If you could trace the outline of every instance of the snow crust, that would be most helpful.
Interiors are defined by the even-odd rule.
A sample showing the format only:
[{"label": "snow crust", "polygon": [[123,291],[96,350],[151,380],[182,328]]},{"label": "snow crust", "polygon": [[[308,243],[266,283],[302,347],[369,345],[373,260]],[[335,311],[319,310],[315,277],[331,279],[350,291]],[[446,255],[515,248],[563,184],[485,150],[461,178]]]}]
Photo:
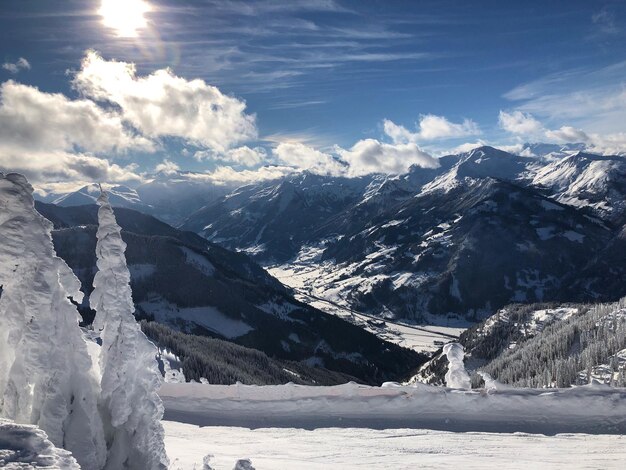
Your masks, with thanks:
[{"label": "snow crust", "polygon": [[77,470],[81,468],[70,452],[56,447],[50,441],[45,432],[33,425],[18,424],[10,420],[0,419],[0,467],[9,470],[33,470],[37,469],[56,470]]}]

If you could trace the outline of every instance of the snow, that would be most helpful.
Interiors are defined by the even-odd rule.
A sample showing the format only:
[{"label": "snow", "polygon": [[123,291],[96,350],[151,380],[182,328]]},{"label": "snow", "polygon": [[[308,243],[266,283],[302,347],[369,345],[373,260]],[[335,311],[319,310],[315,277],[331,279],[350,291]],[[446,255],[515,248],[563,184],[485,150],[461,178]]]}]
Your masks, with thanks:
[{"label": "snow", "polygon": [[458,343],[449,343],[444,346],[443,351],[448,360],[448,370],[445,376],[446,385],[451,388],[462,389],[471,389],[471,383],[470,378],[463,364],[464,354],[463,346]]},{"label": "snow", "polygon": [[615,469],[622,468],[626,453],[623,443],[626,426],[626,390],[595,385],[564,389],[514,389],[492,382],[488,388],[477,390],[455,390],[418,384],[408,387],[388,382],[380,387],[369,387],[352,383],[333,387],[316,387],[293,385],[264,386],[181,384],[165,384],[160,392],[166,407],[164,426],[166,447],[172,461],[172,470],[200,469],[203,461],[214,470],[231,470],[237,461],[249,459],[256,469],[331,469],[498,468],[592,468]]},{"label": "snow", "polygon": [[[374,274],[379,258],[385,255],[384,248],[369,255],[364,263],[338,265],[330,261],[320,262],[325,240],[318,245],[304,246],[295,259],[286,264],[267,267],[268,272],[282,283],[294,289],[297,299],[328,313],[335,315],[360,326],[386,340],[419,351],[433,352],[439,349],[441,344],[459,335],[467,325],[415,325],[394,321],[386,318],[377,326],[371,322],[373,317],[356,312],[350,308],[348,298],[351,292],[365,292],[372,289],[374,283],[389,279],[396,290],[404,285],[418,286],[428,278],[429,273],[401,271],[385,275]],[[363,275],[359,275],[354,272],[364,264],[368,265]]]},{"label": "snow", "polygon": [[56,470],[79,470],[80,467],[70,452],[56,447],[50,441],[45,432],[33,425],[17,424],[11,420],[0,419],[0,467],[9,470],[33,470],[37,469]]},{"label": "snow", "polygon": [[554,232],[555,228],[551,226],[549,227],[541,227],[536,229],[537,236],[543,241],[549,240],[555,236],[553,232]]},{"label": "snow", "polygon": [[128,266],[129,271],[132,278],[137,280],[146,278],[151,276],[155,273],[156,269],[156,265],[152,264],[134,264]]},{"label": "snow", "polygon": [[543,309],[532,312],[532,316],[527,328],[527,334],[535,334],[543,330],[545,326],[558,321],[563,321],[578,313],[578,308],[572,307],[562,307],[554,309]]},{"label": "snow", "polygon": [[164,381],[170,383],[185,383],[186,379],[182,367],[182,362],[180,358],[166,349],[160,349],[157,358],[162,369]]},{"label": "snow", "polygon": [[142,310],[154,316],[155,320],[162,323],[175,323],[177,319],[181,319],[207,329],[229,339],[237,338],[244,335],[253,330],[251,326],[244,322],[238,319],[233,319],[212,306],[192,307],[180,308],[159,297],[138,304]]},{"label": "snow", "polygon": [[94,330],[100,333],[102,344],[99,357],[100,369],[102,374],[99,407],[106,431],[107,453],[106,470],[129,469],[164,470],[169,465],[163,442],[164,434],[160,421],[163,415],[163,405],[157,393],[162,379],[156,361],[157,349],[142,332],[133,315],[134,307],[130,285],[130,276],[125,257],[126,244],[122,240],[121,231],[106,193],[102,192],[98,200],[98,222],[96,253],[98,270],[93,280],[94,289],[90,297],[90,306],[96,310]]},{"label": "snow", "polygon": [[203,426],[238,426],[251,428],[278,427],[314,429],[322,427],[355,427],[376,429],[393,428],[433,429],[462,432],[526,432],[552,434],[561,432],[626,433],[626,390],[600,385],[592,385],[563,389],[523,389],[519,388],[460,390],[421,384],[403,385],[388,383],[380,387],[371,387],[352,383],[327,387],[314,387],[291,384],[271,386],[180,384],[164,383],[159,393],[165,405],[165,420],[182,422]]},{"label": "snow", "polygon": [[215,272],[215,268],[211,262],[205,257],[193,250],[189,248],[185,247],[180,247],[186,258],[186,262],[204,274],[209,277],[213,276]]},{"label": "snow", "polygon": [[561,211],[565,210],[564,208],[552,202],[545,200],[541,200],[541,205],[545,210],[552,211]]},{"label": "snow", "polygon": [[577,242],[582,244],[584,239],[584,235],[574,231],[569,230],[562,233],[562,236],[573,242]]},{"label": "snow", "polygon": [[172,458],[172,470],[187,470],[207,468],[202,466],[204,456],[210,451],[210,468],[216,470],[232,470],[235,462],[245,456],[251,459],[253,466],[258,470],[329,470],[378,469],[411,470],[422,468],[447,470],[456,468],[472,470],[497,469],[565,468],[570,469],[583,468],[622,469],[626,456],[626,448],[623,435],[561,434],[549,436],[537,434],[513,433],[509,434],[476,432],[459,433],[420,429],[395,428],[380,430],[364,428],[320,428],[312,430],[297,428],[259,428],[211,426],[203,427],[171,421],[164,421],[167,451]]},{"label": "snow", "polygon": [[0,416],[20,423],[35,424],[45,431],[53,444],[70,450],[85,469],[99,469],[104,462],[105,448],[102,426],[97,408],[99,388],[91,373],[92,366],[86,344],[79,326],[79,315],[75,306],[68,300],[68,295],[81,302],[80,283],[65,262],[56,256],[51,237],[52,224],[34,209],[33,189],[22,175],[10,174],[5,176],[0,173],[0,284],[2,291],[0,298]]}]

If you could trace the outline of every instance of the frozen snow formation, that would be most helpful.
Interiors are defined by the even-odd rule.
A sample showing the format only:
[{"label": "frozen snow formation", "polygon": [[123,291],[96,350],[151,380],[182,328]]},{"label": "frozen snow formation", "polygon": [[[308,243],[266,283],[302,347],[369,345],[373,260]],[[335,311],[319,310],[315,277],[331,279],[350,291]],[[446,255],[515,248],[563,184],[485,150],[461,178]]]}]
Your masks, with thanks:
[{"label": "frozen snow formation", "polygon": [[45,432],[33,425],[17,424],[11,420],[0,419],[0,468],[23,470],[39,469],[56,470],[78,470],[81,468],[69,451],[55,447],[49,440]]},{"label": "frozen snow formation", "polygon": [[169,466],[164,445],[164,432],[160,422],[164,409],[157,392],[161,384],[161,376],[156,363],[157,349],[142,332],[133,315],[134,309],[130,286],[130,276],[125,257],[126,244],[122,241],[121,232],[106,193],[102,192],[98,200],[99,209],[98,214],[99,224],[96,249],[98,271],[94,279],[94,289],[90,297],[90,306],[96,310],[94,329],[101,334],[102,346],[100,351],[101,387],[101,399],[108,451],[107,469],[113,470],[126,469],[148,470],[165,469]]},{"label": "frozen snow formation", "polygon": [[0,416],[21,423],[36,425],[44,431],[54,445],[71,451],[82,467],[88,470],[102,468],[106,452],[102,427],[97,408],[99,389],[96,379],[90,374],[92,364],[79,325],[79,315],[75,306],[68,300],[69,296],[81,302],[80,283],[65,262],[56,256],[51,237],[52,224],[35,210],[32,187],[21,174],[0,175]]},{"label": "frozen snow formation", "polygon": [[465,369],[463,361],[464,357],[464,350],[462,345],[458,343],[449,343],[444,346],[443,352],[447,357],[449,363],[447,372],[445,376],[446,385],[451,388],[464,389],[471,389],[471,382],[468,374]]},{"label": "frozen snow formation", "polygon": [[239,459],[236,463],[234,468],[232,469],[235,470],[255,470],[255,468],[253,467],[250,459]]}]

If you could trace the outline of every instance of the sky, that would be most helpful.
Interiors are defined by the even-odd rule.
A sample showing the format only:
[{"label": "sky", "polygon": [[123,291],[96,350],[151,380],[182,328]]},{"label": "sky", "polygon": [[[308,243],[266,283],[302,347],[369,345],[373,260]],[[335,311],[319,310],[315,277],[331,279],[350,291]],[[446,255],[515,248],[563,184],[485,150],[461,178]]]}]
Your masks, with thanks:
[{"label": "sky", "polygon": [[413,164],[434,168],[439,156],[487,144],[519,152],[523,142],[583,142],[596,153],[621,153],[626,149],[626,0],[523,1],[280,0],[1,0],[0,15],[0,171],[21,171],[36,183],[100,181],[139,183],[156,171],[191,170],[216,180],[253,181],[304,169],[323,174],[357,176],[373,172],[401,173]]}]

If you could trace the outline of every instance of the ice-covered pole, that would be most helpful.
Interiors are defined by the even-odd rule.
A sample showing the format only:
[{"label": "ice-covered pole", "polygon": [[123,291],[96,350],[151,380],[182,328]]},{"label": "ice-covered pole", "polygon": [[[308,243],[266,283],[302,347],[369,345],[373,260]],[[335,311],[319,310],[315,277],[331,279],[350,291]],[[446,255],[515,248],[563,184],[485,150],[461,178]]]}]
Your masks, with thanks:
[{"label": "ice-covered pole", "polygon": [[458,343],[449,343],[444,346],[443,352],[447,357],[449,363],[448,366],[448,370],[445,376],[446,385],[451,388],[466,389],[471,389],[471,381],[469,376],[465,369],[463,360],[464,358],[464,350],[462,345]]},{"label": "ice-covered pole", "polygon": [[121,232],[106,193],[102,192],[98,200],[99,209],[96,252],[98,270],[94,279],[94,289],[90,297],[91,307],[96,310],[94,329],[101,334],[102,344],[100,356],[101,380],[101,404],[107,435],[107,445],[109,449],[106,469],[135,469],[148,470],[167,469],[168,461],[164,446],[164,432],[160,421],[164,410],[161,400],[157,394],[161,381],[156,360],[157,349],[142,332],[133,315],[134,311],[130,285],[130,276],[125,257],[126,245],[122,239]]}]

